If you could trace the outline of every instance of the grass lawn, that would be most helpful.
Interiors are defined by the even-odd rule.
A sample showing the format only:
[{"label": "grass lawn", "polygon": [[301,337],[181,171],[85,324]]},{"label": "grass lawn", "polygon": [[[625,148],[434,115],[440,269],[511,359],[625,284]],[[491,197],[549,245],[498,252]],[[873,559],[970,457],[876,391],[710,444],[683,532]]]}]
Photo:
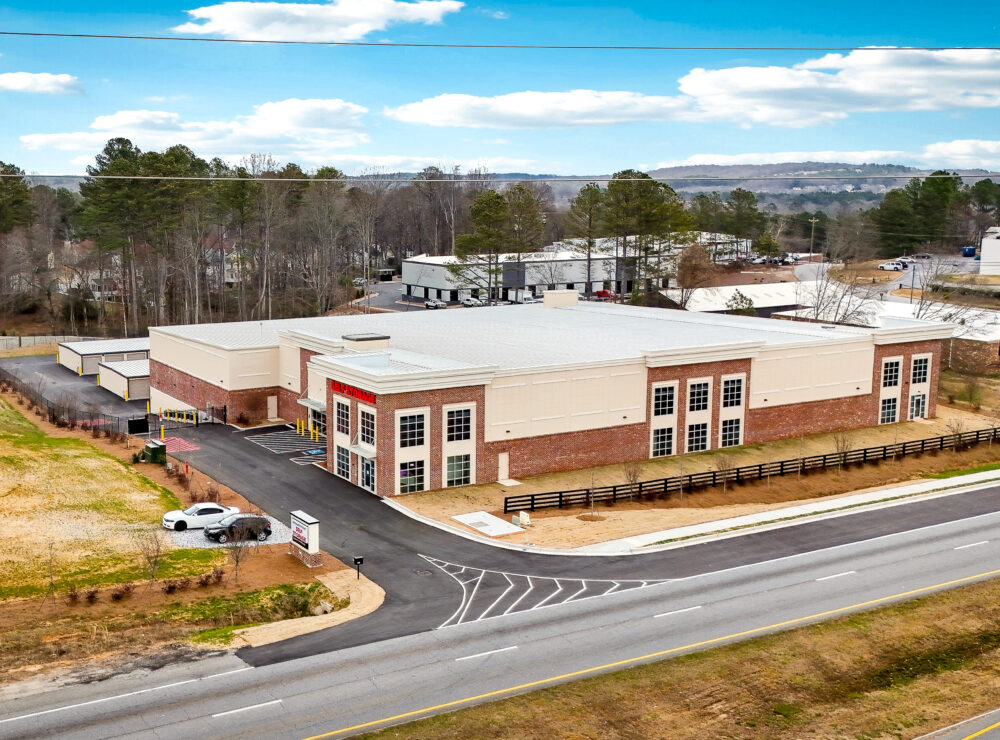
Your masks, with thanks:
[{"label": "grass lawn", "polygon": [[384,730],[365,737],[408,740],[438,740],[474,738],[545,740],[552,738],[727,738],[751,740],[762,738],[912,738],[995,708],[1000,682],[1000,584],[994,580],[766,637],[581,680]]}]

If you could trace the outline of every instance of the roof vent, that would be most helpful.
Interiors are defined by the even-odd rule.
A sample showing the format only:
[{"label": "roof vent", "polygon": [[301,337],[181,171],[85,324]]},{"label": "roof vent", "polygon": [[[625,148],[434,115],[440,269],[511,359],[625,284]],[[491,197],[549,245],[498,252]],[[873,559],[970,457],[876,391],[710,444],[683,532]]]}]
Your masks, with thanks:
[{"label": "roof vent", "polygon": [[360,351],[370,351],[380,349],[385,349],[389,347],[390,335],[375,333],[355,333],[353,334],[344,334],[342,338],[345,349]]},{"label": "roof vent", "polygon": [[834,325],[821,325],[821,328],[824,329],[830,330],[838,328]]}]

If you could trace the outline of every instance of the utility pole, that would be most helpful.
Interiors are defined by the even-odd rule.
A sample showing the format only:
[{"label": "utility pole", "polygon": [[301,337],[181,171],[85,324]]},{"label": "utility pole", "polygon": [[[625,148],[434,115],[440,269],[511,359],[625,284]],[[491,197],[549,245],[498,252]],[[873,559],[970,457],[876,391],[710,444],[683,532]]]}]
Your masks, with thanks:
[{"label": "utility pole", "polygon": [[811,261],[813,254],[813,246],[815,229],[815,225],[820,219],[813,217],[808,220],[811,224],[810,247],[809,253]]}]

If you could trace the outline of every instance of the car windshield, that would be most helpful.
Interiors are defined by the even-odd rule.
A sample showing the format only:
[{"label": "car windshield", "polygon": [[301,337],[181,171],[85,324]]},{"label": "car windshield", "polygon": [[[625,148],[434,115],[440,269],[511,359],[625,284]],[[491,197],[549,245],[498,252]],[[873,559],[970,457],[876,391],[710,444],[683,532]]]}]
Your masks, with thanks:
[{"label": "car windshield", "polygon": [[192,516],[197,515],[200,511],[201,507],[196,504],[191,506],[184,510],[183,509],[183,514],[188,516]]},{"label": "car windshield", "polygon": [[224,526],[228,526],[234,523],[238,520],[238,515],[232,514],[220,520],[219,524]]}]

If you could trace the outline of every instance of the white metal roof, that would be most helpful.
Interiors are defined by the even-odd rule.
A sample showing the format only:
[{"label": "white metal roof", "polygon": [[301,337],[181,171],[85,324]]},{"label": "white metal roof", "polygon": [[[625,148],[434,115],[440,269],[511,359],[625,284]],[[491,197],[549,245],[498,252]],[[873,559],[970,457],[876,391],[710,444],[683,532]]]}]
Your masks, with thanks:
[{"label": "white metal roof", "polygon": [[[700,288],[693,290],[686,306],[686,310],[700,312],[723,311],[728,310],[728,304],[739,292],[751,300],[755,308],[798,305],[810,305],[810,296],[814,294],[815,281],[754,284]],[[680,292],[677,288],[663,291],[670,298],[675,301],[680,300]]]},{"label": "white metal roof", "polygon": [[478,367],[486,365],[509,369],[608,361],[641,360],[643,351],[675,350],[756,341],[769,345],[783,345],[813,341],[822,342],[871,334],[869,329],[846,327],[826,329],[814,324],[601,303],[584,303],[559,309],[538,304],[422,312],[340,316],[233,324],[209,324],[153,328],[151,332],[184,338],[226,349],[278,346],[278,331],[289,329],[303,330],[335,340],[346,334],[368,331],[388,334],[395,359],[406,361],[395,350],[411,352],[421,357],[409,364],[426,367],[426,358]]},{"label": "white metal roof", "polygon": [[81,356],[87,356],[113,354],[125,352],[149,351],[149,337],[136,337],[132,338],[81,341],[60,343],[59,345]]},{"label": "white metal roof", "polygon": [[[587,258],[586,253],[575,249],[556,250],[516,254],[512,253],[499,255],[499,262],[504,263],[509,262],[540,263],[562,261],[584,260]],[[404,262],[420,263],[430,265],[443,265],[455,264],[460,261],[453,255],[436,256],[432,255],[418,255],[414,257],[405,259]],[[605,255],[592,255],[592,259],[602,260],[611,259]]]},{"label": "white metal roof", "polygon": [[129,361],[105,362],[99,363],[99,368],[105,368],[125,378],[135,378],[148,377],[150,373],[149,368],[149,360],[131,360]]}]

